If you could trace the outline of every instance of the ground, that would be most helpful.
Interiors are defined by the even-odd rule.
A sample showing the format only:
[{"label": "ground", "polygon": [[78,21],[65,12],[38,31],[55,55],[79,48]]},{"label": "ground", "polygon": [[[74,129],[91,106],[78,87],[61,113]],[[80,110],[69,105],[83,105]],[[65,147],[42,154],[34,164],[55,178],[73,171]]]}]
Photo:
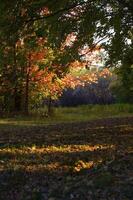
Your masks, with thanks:
[{"label": "ground", "polygon": [[131,200],[133,196],[133,124],[133,117],[126,117],[120,118],[111,118],[101,119],[85,122],[77,122],[52,125],[31,126],[5,125],[0,125],[0,200],[81,200]]}]

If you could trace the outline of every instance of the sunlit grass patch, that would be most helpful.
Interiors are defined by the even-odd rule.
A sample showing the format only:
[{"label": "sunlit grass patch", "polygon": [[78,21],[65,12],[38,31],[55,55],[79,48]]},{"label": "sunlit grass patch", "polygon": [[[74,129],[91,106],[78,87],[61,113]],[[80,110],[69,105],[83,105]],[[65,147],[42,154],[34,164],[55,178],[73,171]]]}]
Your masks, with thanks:
[{"label": "sunlit grass patch", "polygon": [[52,116],[46,117],[46,116],[42,114],[46,112],[46,108],[42,108],[34,110],[31,110],[31,115],[27,116],[28,117],[24,116],[18,115],[13,118],[10,118],[0,119],[0,125],[21,125],[19,126],[28,125],[42,125],[62,123],[79,122],[91,120],[106,118],[133,116],[133,105],[131,104],[114,104],[112,105],[86,105],[75,107],[62,107],[54,108],[54,112]]}]

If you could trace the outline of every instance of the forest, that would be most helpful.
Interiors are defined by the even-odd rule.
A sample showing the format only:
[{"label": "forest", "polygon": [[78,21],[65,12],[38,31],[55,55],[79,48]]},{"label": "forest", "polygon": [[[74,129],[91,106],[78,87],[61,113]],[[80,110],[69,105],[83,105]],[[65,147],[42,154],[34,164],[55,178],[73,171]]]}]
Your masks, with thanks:
[{"label": "forest", "polygon": [[133,50],[133,4],[132,0],[44,0],[0,0],[0,200],[98,200],[130,200],[133,196],[133,179],[132,175],[133,151]]}]

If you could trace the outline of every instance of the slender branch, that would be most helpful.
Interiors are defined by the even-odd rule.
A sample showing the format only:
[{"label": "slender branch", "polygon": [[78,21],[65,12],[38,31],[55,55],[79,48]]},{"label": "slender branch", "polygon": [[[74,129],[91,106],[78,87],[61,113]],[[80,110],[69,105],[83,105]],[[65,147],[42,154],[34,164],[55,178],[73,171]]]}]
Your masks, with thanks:
[{"label": "slender branch", "polygon": [[82,57],[93,51],[100,42],[107,38],[108,38],[108,36],[104,36],[106,37],[100,39],[99,41],[92,45],[91,49],[90,47],[88,51],[82,54],[81,53],[81,57]]},{"label": "slender branch", "polygon": [[56,11],[56,12],[51,13],[48,15],[43,16],[39,16],[35,18],[30,19],[25,21],[26,23],[33,22],[40,20],[46,19],[50,18],[59,14],[70,10],[73,9],[78,6],[82,6],[82,5],[86,4],[86,2],[82,2],[80,3],[76,4],[78,3],[72,5],[68,7],[66,7]]}]

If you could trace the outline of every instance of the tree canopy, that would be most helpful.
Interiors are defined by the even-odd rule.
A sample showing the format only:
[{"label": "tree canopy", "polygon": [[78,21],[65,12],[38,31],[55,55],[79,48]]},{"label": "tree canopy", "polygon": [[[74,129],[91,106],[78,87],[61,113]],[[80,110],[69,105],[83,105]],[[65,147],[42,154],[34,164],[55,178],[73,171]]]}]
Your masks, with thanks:
[{"label": "tree canopy", "polygon": [[71,58],[77,55],[78,50],[85,45],[87,45],[91,48],[96,45],[96,43],[100,42],[108,52],[110,56],[112,64],[123,60],[123,57],[132,46],[132,42],[133,34],[132,36],[133,14],[133,6],[132,1],[128,0],[112,0],[108,1],[98,0],[94,1],[88,0],[54,0],[50,1],[44,0],[31,0],[33,1],[25,0],[17,0],[9,1],[5,0],[0,2],[1,6],[1,15],[0,24],[1,32],[0,36],[2,40],[3,36],[10,43],[22,37],[26,34],[31,34],[36,33],[37,36],[47,37],[51,45],[56,46],[60,46],[66,39],[69,34],[73,32],[76,36],[76,40],[74,41],[73,48],[68,48],[68,54],[73,51],[73,54],[71,54]]},{"label": "tree canopy", "polygon": [[[1,77],[0,78],[1,86],[6,83],[9,92],[9,81],[10,83],[10,88],[13,89],[13,95],[18,105],[18,93],[20,93],[23,86],[23,79],[26,79],[27,74],[23,72],[27,69],[30,64],[27,56],[29,52],[33,54],[40,52],[40,49],[46,50],[53,53],[47,53],[47,60],[45,57],[45,62],[38,63],[41,69],[49,66],[48,70],[53,71],[53,68],[55,74],[60,77],[67,72],[70,62],[78,60],[83,60],[84,54],[82,50],[87,47],[89,51],[84,53],[92,52],[98,44],[99,45],[106,50],[106,65],[108,66],[120,68],[119,73],[126,91],[129,84],[130,84],[130,92],[133,93],[132,84],[132,78],[130,77],[133,72],[133,60],[132,56],[133,52],[132,46],[133,34],[133,5],[131,0],[108,0],[110,1],[102,0],[54,0],[14,0],[10,1],[6,0],[0,0],[0,73]],[[45,40],[42,46],[37,42],[41,39]],[[31,66],[36,65],[33,62]]]}]

